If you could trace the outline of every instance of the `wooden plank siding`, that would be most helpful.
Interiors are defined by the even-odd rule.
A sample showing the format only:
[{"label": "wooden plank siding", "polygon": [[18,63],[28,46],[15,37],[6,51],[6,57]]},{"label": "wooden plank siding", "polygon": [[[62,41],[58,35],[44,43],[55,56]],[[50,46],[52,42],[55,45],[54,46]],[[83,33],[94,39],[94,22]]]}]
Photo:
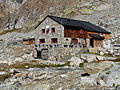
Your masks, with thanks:
[{"label": "wooden plank siding", "polygon": [[[75,30],[71,29],[65,29],[64,32],[64,37],[69,37],[73,39],[80,38],[87,38],[88,36],[88,35],[87,31],[83,30],[84,29],[77,30],[73,29]],[[83,33],[82,34],[82,32],[83,32]]]},{"label": "wooden plank siding", "polygon": [[95,40],[95,38],[93,42],[94,46],[92,47],[102,47],[103,45],[103,40]]},{"label": "wooden plank siding", "polygon": [[28,45],[35,44],[35,39],[27,39],[23,40],[23,45]]},{"label": "wooden plank siding", "polygon": [[[84,46],[85,48],[87,43],[85,39],[87,38],[91,39],[94,37],[89,36],[89,34],[102,35],[103,35],[105,39],[110,39],[110,34],[105,34],[93,32],[87,32],[87,31],[82,29],[78,30],[72,29],[65,29],[64,32],[64,37],[68,37],[74,39],[71,41],[76,42],[77,45],[78,42],[74,40],[78,38],[83,38],[84,40]],[[93,39],[93,47],[102,47],[103,45],[104,40],[101,40]],[[82,34],[82,32],[83,32],[83,33]]]},{"label": "wooden plank siding", "polygon": [[110,34],[103,34],[106,40],[107,39],[112,39],[110,36]]}]

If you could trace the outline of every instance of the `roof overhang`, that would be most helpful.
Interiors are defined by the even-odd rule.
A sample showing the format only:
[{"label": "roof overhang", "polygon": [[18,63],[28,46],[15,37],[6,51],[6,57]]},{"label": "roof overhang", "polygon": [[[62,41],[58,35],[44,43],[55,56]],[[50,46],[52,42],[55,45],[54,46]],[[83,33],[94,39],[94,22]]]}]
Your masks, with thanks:
[{"label": "roof overhang", "polygon": [[92,34],[90,34],[88,35],[95,39],[99,40],[103,40],[104,38],[104,36],[100,35]]},{"label": "roof overhang", "polygon": [[95,25],[96,24],[89,23],[91,22],[77,20],[65,18],[55,16],[47,15],[35,28],[35,29],[48,17],[53,20],[62,25],[65,27],[66,26],[77,28],[83,28],[88,31],[91,32],[103,33],[107,34],[111,34],[111,33],[100,27]]}]

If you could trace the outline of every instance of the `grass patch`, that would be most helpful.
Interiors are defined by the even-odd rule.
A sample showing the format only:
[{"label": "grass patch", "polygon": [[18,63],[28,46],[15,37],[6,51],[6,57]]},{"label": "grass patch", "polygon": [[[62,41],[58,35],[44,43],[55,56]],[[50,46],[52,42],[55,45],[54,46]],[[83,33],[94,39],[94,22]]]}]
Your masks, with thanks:
[{"label": "grass patch", "polygon": [[118,58],[114,60],[104,60],[92,61],[92,63],[97,63],[105,61],[109,61],[116,62],[120,62],[120,58]]},{"label": "grass patch", "polygon": [[79,10],[82,15],[90,15],[95,12],[94,11],[94,10],[90,8],[82,8]]},{"label": "grass patch", "polygon": [[13,73],[9,73],[1,75],[0,76],[0,81],[3,81],[8,78],[12,76],[10,75]]},{"label": "grass patch", "polygon": [[0,35],[3,35],[8,33],[11,32],[19,31],[19,29],[14,28],[10,30],[6,30],[2,32],[0,32]]},{"label": "grass patch", "polygon": [[58,70],[70,70],[70,68],[57,68],[59,69],[55,69]]},{"label": "grass patch", "polygon": [[34,67],[38,68],[51,67],[58,67],[69,66],[70,64],[70,62],[66,62],[66,63],[61,65],[57,64],[58,65],[51,64],[47,65],[49,64],[42,64],[38,62],[33,60],[34,61],[26,62],[18,62],[15,64],[9,66],[9,68],[14,68],[23,69],[34,68]]},{"label": "grass patch", "polygon": [[87,52],[83,52],[83,54],[95,54],[97,53],[92,53],[88,51]]},{"label": "grass patch", "polygon": [[67,61],[64,65],[65,66],[70,66],[71,61]]},{"label": "grass patch", "polygon": [[120,62],[120,58],[118,58],[113,61],[115,62]]},{"label": "grass patch", "polygon": [[0,71],[6,71],[6,69],[10,69],[9,68],[8,64],[3,63],[1,64],[0,65]]},{"label": "grass patch", "polygon": [[79,66],[79,67],[83,67],[84,65],[84,63],[80,63]]},{"label": "grass patch", "polygon": [[97,55],[107,57],[114,57],[110,54],[103,54],[105,55],[95,54]]}]

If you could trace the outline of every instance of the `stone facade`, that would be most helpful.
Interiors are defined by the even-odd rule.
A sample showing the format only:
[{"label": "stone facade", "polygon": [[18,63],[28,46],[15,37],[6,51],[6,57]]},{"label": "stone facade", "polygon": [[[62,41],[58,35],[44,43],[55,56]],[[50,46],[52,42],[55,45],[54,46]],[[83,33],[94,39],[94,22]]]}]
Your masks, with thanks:
[{"label": "stone facade", "polygon": [[[44,39],[44,42],[42,43],[41,41],[41,45],[42,44],[44,43],[45,44],[49,44],[56,43],[51,41],[53,40],[51,39],[58,39],[56,41],[57,44],[59,44],[63,43],[64,35],[64,27],[53,20],[48,17],[36,28],[35,32],[35,36],[36,40],[35,39],[35,44],[40,44],[40,40],[43,39]],[[53,33],[52,30],[52,29],[54,29]],[[44,32],[41,31],[44,30]]]}]

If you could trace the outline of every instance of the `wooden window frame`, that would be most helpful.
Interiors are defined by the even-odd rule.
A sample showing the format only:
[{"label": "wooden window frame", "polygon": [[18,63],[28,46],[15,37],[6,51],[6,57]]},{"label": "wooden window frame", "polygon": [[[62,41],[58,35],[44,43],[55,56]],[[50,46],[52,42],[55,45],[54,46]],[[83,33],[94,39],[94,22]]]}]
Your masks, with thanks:
[{"label": "wooden window frame", "polygon": [[52,44],[57,43],[58,43],[58,38],[51,38],[51,42]]},{"label": "wooden window frame", "polygon": [[[45,43],[45,39],[39,39],[39,44],[44,43]],[[42,42],[42,40],[43,40],[43,41]]]},{"label": "wooden window frame", "polygon": [[43,34],[45,34],[45,29],[42,29],[41,32]]},{"label": "wooden window frame", "polygon": [[51,33],[55,33],[56,32],[55,28],[51,28]]}]

